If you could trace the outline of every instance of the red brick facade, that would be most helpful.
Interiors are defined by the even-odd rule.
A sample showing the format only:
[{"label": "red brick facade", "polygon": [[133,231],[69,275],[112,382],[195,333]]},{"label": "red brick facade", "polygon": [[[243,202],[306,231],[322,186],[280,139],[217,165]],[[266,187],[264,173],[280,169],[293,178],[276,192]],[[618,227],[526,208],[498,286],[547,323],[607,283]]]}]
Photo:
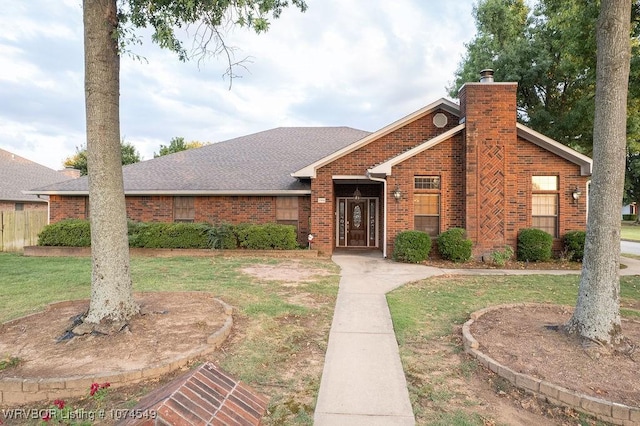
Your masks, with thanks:
[{"label": "red brick facade", "polygon": [[[193,222],[205,222],[215,224],[224,222],[233,224],[248,223],[277,223],[276,212],[276,196],[244,196],[240,197],[222,196],[194,197],[195,217]],[[127,217],[131,220],[143,222],[174,222],[174,196],[126,196]],[[51,199],[50,222],[54,223],[64,219],[84,219],[88,218],[89,209],[88,196],[62,196],[52,195]],[[310,204],[309,197],[299,197],[298,206],[298,239],[301,244],[306,244],[309,228]]]},{"label": "red brick facade", "polygon": [[[342,215],[341,208],[362,198],[366,202],[367,238],[365,247],[383,249],[389,257],[393,251],[393,241],[399,232],[415,228],[416,202],[419,194],[439,194],[438,232],[454,227],[464,228],[474,243],[474,255],[478,256],[509,246],[516,248],[518,231],[532,226],[532,176],[557,176],[557,235],[555,249],[560,250],[560,238],[569,230],[584,230],[586,224],[587,186],[588,176],[583,176],[584,161],[551,142],[542,140],[525,128],[516,126],[516,83],[470,83],[461,88],[459,113],[456,105],[444,101],[414,114],[354,144],[348,153],[327,158],[315,166],[315,177],[311,178],[311,196],[298,196],[298,229],[300,242],[304,244],[308,233],[314,234],[313,247],[326,254],[332,253],[336,247],[349,246],[342,220],[353,218]],[[277,221],[275,196],[197,196],[194,202],[195,222],[264,223]],[[174,221],[174,196],[127,196],[127,214],[133,221]],[[51,223],[66,218],[85,218],[88,211],[86,197],[51,196]],[[415,176],[436,176],[441,185],[436,189],[416,189]],[[367,176],[368,171],[382,164],[390,165],[383,178]],[[451,135],[437,143],[425,144],[451,130]],[[434,117],[446,115],[446,123],[434,124]],[[572,194],[577,187],[583,195],[575,201]],[[393,197],[397,188],[400,198]]]}]

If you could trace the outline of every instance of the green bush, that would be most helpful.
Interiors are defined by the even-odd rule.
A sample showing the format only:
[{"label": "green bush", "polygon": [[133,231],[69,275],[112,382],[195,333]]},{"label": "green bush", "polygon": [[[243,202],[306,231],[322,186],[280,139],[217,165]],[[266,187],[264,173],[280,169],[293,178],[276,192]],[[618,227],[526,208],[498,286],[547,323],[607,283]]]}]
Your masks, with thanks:
[{"label": "green bush", "polygon": [[552,251],[553,237],[548,233],[538,229],[533,228],[521,229],[518,238],[517,254],[520,261],[531,261],[535,262],[540,261],[547,261],[551,259]]},{"label": "green bush", "polygon": [[443,258],[456,262],[464,262],[470,259],[472,255],[472,248],[473,244],[471,240],[466,238],[466,231],[461,228],[452,228],[440,234],[437,240],[438,248],[439,252]]},{"label": "green bush", "polygon": [[238,248],[238,241],[234,231],[234,225],[227,223],[221,223],[221,224],[212,226],[208,231],[208,240],[209,246],[213,249],[234,249]]},{"label": "green bush", "polygon": [[586,232],[582,231],[569,231],[564,235],[563,240],[564,249],[570,259],[574,261],[581,262],[584,256],[584,249],[586,236]]},{"label": "green bush", "polygon": [[624,214],[623,216],[623,220],[626,221],[637,221],[638,216],[635,214]]},{"label": "green bush", "polygon": [[411,263],[419,263],[427,259],[431,248],[431,239],[428,234],[421,231],[405,231],[399,233],[396,237],[394,245],[394,249],[392,257],[396,261]]},{"label": "green bush", "polygon": [[263,250],[275,249],[290,250],[298,248],[297,237],[295,227],[290,225],[270,224],[242,224],[235,226],[234,232],[237,238],[239,247],[248,249]]},{"label": "green bush", "polygon": [[69,219],[45,226],[38,236],[38,245],[43,246],[57,246],[80,247],[87,247],[91,245],[90,226],[88,220],[74,219]]},{"label": "green bush", "polygon": [[507,262],[511,260],[514,254],[514,249],[510,246],[505,246],[503,250],[496,250],[491,253],[491,258],[495,264],[501,267],[505,266]]},{"label": "green bush", "polygon": [[133,232],[129,237],[129,247],[150,248],[200,249],[209,248],[209,237],[208,233],[210,226],[204,223],[140,223],[134,226]]}]

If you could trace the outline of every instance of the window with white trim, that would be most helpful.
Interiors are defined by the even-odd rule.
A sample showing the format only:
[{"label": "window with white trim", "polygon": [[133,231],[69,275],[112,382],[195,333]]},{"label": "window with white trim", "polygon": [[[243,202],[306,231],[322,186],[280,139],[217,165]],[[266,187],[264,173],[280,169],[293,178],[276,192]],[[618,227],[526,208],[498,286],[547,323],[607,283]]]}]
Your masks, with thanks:
[{"label": "window with white trim", "polygon": [[559,202],[558,185],[558,176],[532,176],[532,227],[542,230],[557,238],[558,236],[558,206]]}]

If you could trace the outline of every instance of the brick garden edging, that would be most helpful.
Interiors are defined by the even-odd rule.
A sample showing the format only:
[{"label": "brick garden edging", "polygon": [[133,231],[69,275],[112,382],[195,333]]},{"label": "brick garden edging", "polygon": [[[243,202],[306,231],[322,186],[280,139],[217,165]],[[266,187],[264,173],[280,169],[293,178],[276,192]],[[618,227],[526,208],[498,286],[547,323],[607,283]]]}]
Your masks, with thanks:
[{"label": "brick garden edging", "polygon": [[471,325],[484,314],[499,309],[542,305],[535,303],[517,303],[489,307],[472,313],[469,320],[464,324],[462,329],[464,349],[469,354],[476,358],[479,363],[510,382],[514,385],[550,403],[561,406],[566,406],[594,416],[601,420],[618,425],[640,425],[640,408],[612,402],[573,391],[544,380],[538,379],[529,375],[517,372],[499,363],[479,350],[479,344],[472,335],[470,331]]},{"label": "brick garden edging", "polygon": [[[236,256],[255,257],[298,258],[315,258],[319,256],[318,250],[308,250],[304,249],[296,250],[227,250],[195,249],[162,249],[140,248],[130,248],[130,253],[132,256],[151,257],[177,257],[181,256],[194,257],[232,257]],[[36,246],[25,246],[23,255],[29,257],[88,257],[92,255],[90,247]]]},{"label": "brick garden edging", "polygon": [[[59,378],[38,379],[4,378],[0,379],[0,405],[21,404],[64,398],[83,396],[87,395],[92,383],[100,383],[109,382],[111,386],[116,388],[150,379],[157,378],[186,366],[195,358],[211,353],[223,343],[229,335],[233,326],[232,307],[221,300],[213,299],[221,304],[227,317],[224,324],[207,338],[207,342],[188,356],[179,356],[160,364],[125,372],[74,376]],[[76,301],[65,301],[48,304],[46,310],[71,304]],[[31,316],[41,314],[41,311],[3,323],[5,325],[17,322]]]}]

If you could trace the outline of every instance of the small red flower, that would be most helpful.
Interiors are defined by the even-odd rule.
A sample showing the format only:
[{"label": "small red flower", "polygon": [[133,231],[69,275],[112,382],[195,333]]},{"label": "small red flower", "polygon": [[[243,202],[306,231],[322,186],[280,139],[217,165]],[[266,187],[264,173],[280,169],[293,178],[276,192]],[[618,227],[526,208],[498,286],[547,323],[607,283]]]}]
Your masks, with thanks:
[{"label": "small red flower", "polygon": [[46,413],[42,416],[42,420],[45,422],[49,422],[51,419],[51,414],[48,412]]},{"label": "small red flower", "polygon": [[110,387],[110,383],[109,382],[105,382],[101,387],[102,388],[108,388]]},{"label": "small red flower", "polygon": [[53,404],[59,409],[61,410],[64,409],[65,405],[65,404],[64,400],[56,399]]},{"label": "small red flower", "polygon": [[90,390],[90,395],[92,396],[100,389],[100,385],[97,383],[92,383]]}]

